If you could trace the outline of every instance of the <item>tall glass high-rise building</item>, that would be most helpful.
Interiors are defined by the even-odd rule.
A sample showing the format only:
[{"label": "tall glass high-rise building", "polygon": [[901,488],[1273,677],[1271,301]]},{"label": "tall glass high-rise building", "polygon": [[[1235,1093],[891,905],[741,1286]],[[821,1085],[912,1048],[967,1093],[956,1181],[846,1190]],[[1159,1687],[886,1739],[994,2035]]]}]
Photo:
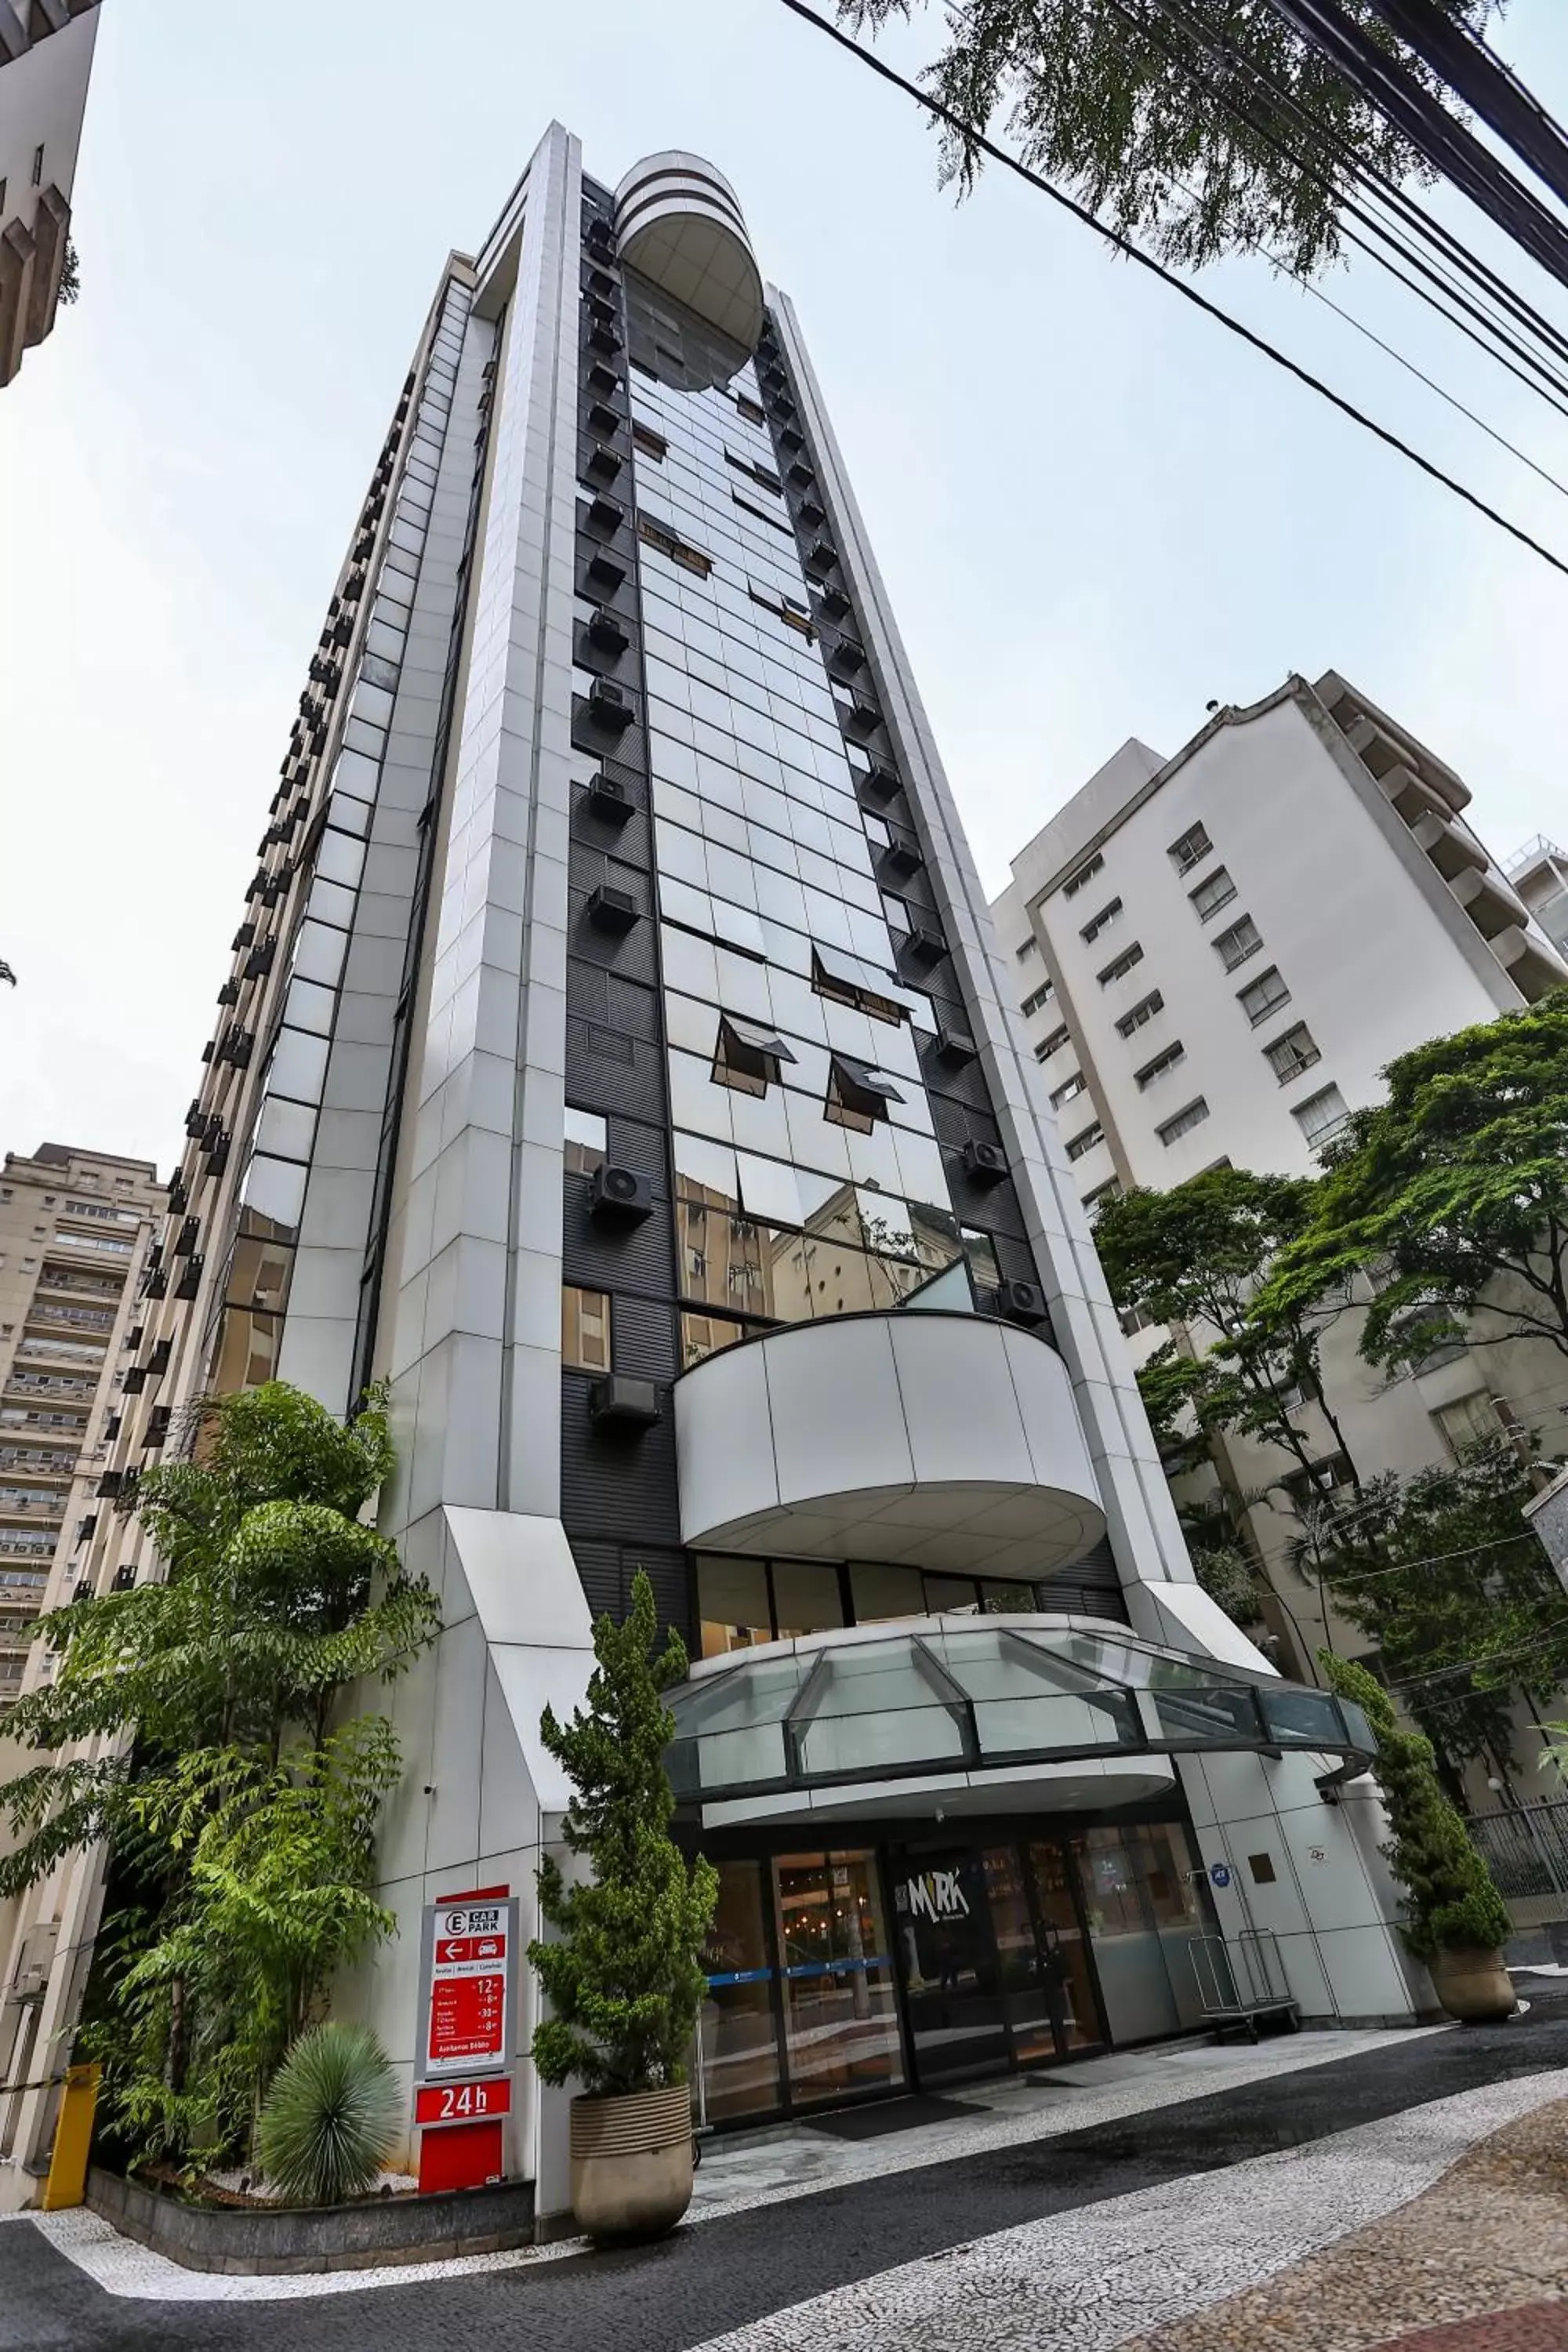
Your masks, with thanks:
[{"label": "tall glass high-rise building", "polygon": [[[390,1699],[409,1769],[385,1818],[381,1874],[401,1935],[340,1994],[413,2073],[422,1906],[458,1887],[531,1887],[566,1797],[537,1727],[585,1689],[592,1612],[620,1610],[639,1567],[693,1654],[670,1756],[684,1835],[720,1863],[722,1885],[696,2075],[701,2115],[717,2126],[1146,2038],[1189,2025],[1236,1979],[1327,2020],[1410,2018],[1420,2000],[1398,1957],[1366,1805],[1336,1801],[1366,1734],[1328,1695],[1283,1684],[1194,1583],[1066,1158],[1023,1037],[977,877],[790,301],[763,286],[734,192],[699,157],[669,152],[602,184],[552,126],[475,258],[453,257],[430,312],[338,580],[263,838],[147,1299],[144,1360],[105,1493],[121,1503],[187,1395],[280,1374],[342,1411],[372,1377],[389,1378],[401,1463],[381,1523],[440,1592],[445,1632]],[[525,2057],[533,1992],[523,1987],[508,2163],[550,2212],[564,2203],[564,2099],[539,2092]],[[126,1515],[103,1510],[89,1576],[158,1573]],[[86,1863],[55,1890],[62,1950],[81,1948],[95,1881]],[[63,1964],[43,1994],[58,2031],[80,1989]]]}]

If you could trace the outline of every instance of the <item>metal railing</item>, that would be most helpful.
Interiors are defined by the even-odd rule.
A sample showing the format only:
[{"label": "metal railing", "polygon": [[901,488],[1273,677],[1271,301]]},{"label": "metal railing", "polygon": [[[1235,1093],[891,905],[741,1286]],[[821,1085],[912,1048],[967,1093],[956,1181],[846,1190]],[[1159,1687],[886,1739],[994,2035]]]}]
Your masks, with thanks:
[{"label": "metal railing", "polygon": [[1510,878],[1524,868],[1548,856],[1563,859],[1563,852],[1553,839],[1538,834],[1523,845],[1505,860],[1503,870]]},{"label": "metal railing", "polygon": [[1561,1895],[1568,1916],[1568,1801],[1567,1798],[1469,1816],[1466,1823],[1506,1900],[1528,1900]]}]

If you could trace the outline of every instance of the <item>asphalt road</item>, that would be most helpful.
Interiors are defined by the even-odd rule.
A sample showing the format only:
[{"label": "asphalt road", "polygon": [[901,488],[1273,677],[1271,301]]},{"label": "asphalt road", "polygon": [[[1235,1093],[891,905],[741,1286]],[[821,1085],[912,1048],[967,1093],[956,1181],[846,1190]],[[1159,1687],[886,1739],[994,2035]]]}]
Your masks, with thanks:
[{"label": "asphalt road", "polygon": [[487,2347],[535,2346],[557,2352],[679,2352],[825,2291],[1009,2227],[1285,2148],[1489,2084],[1568,2064],[1568,2003],[1539,2000],[1531,2016],[1510,2024],[1425,2037],[1060,2137],[900,2173],[702,2223],[653,2248],[557,2260],[529,2269],[270,2303],[157,2304],[111,2298],[25,2222],[0,2227],[0,2352],[486,2352]]}]

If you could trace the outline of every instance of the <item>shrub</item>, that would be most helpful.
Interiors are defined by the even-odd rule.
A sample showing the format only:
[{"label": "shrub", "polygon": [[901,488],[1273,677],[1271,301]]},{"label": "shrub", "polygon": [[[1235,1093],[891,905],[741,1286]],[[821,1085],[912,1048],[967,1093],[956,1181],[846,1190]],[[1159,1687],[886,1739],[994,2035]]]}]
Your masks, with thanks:
[{"label": "shrub", "polygon": [[541,1727],[544,1746],[564,1767],[574,1787],[563,1832],[566,1845],[592,1864],[593,1880],[568,1886],[554,1857],[547,1857],[538,1874],[542,1916],[558,1930],[559,1941],[532,1943],[528,1956],[555,2011],[535,2028],[531,2054],[542,2080],[557,2086],[575,2075],[592,2096],[635,2093],[681,2084],[704,1981],[700,1955],[718,1896],[717,1873],[700,1855],[689,1864],[668,1832],[675,1804],[662,1759],[674,1722],[659,1694],[687,1674],[687,1654],[674,1631],[655,1656],[656,1611],[649,1580],[640,1569],[634,1579],[630,1614],[622,1625],[602,1615],[593,1628],[596,1666],[589,1685],[588,1706],[563,1727],[547,1707]]},{"label": "shrub", "polygon": [[1331,1688],[1364,1710],[1379,1744],[1374,1768],[1394,1834],[1384,1851],[1392,1871],[1405,1890],[1405,1916],[1400,1927],[1413,1957],[1427,1962],[1443,1950],[1495,1949],[1506,1944],[1513,1931],[1511,1917],[1482,1857],[1437,1779],[1433,1745],[1422,1735],[1401,1728],[1389,1694],[1365,1667],[1320,1651],[1320,1662]]},{"label": "shrub", "polygon": [[333,2205],[369,2192],[398,2137],[402,2116],[396,2077],[375,2035],[366,2028],[326,2021],[310,2029],[298,2038],[274,2077],[261,2109],[258,2140],[264,2175],[291,2203]]}]

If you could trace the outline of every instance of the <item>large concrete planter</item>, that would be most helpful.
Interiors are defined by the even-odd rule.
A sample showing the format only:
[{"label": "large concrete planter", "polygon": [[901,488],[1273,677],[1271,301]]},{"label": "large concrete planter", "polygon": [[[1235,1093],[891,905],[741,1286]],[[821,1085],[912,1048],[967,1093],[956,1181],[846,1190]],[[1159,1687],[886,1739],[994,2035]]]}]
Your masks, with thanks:
[{"label": "large concrete planter", "polygon": [[534,2185],[521,2181],[423,2197],[379,2198],[328,2209],[227,2208],[202,2204],[94,2168],[89,2173],[85,2202],[116,2229],[191,2270],[241,2275],[296,2274],[446,2259],[525,2246],[534,2237]]},{"label": "large concrete planter", "polygon": [[684,2084],[603,2099],[578,2097],[572,2102],[570,2151],[573,2210],[580,2226],[595,2242],[619,2242],[659,2237],[675,2227],[689,2204],[693,2183],[692,2130],[689,2091]]},{"label": "large concrete planter", "polygon": [[1436,1996],[1447,2012],[1460,2022],[1496,2022],[1510,2017],[1516,2005],[1516,1995],[1500,1952],[1495,1949],[1440,1949],[1427,1964]]}]

